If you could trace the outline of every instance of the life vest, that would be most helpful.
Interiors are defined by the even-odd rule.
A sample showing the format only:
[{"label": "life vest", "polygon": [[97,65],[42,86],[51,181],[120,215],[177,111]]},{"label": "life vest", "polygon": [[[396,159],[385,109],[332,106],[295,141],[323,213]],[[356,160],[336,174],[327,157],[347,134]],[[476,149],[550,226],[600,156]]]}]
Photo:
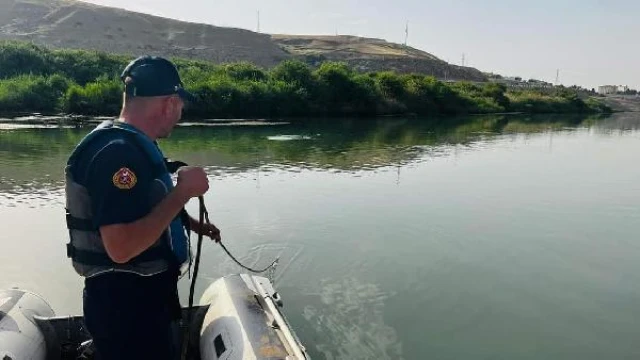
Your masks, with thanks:
[{"label": "life vest", "polygon": [[93,224],[92,204],[87,188],[74,179],[73,170],[80,153],[85,150],[90,143],[102,136],[124,137],[143,152],[152,164],[153,172],[150,199],[152,207],[158,204],[174,187],[168,167],[173,167],[173,173],[177,169],[176,165],[170,166],[157,146],[151,139],[134,127],[120,122],[107,121],[101,124],[82,140],[72,153],[65,168],[66,217],[70,240],[67,246],[67,256],[72,259],[73,267],[78,274],[87,278],[110,272],[128,272],[146,276],[154,275],[171,269],[183,273],[190,259],[189,232],[186,212],[183,210],[172,222],[155,244],[135,258],[125,264],[118,264],[112,261],[106,251],[99,231]]}]

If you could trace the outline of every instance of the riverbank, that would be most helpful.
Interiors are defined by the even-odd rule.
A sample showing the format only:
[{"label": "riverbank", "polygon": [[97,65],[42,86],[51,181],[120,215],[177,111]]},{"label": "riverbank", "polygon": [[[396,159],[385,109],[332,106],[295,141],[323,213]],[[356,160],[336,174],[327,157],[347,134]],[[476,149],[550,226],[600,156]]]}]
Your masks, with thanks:
[{"label": "riverbank", "polygon": [[[197,96],[199,101],[185,109],[185,118],[257,118],[373,116],[401,115],[406,116],[482,114],[513,112],[536,113],[588,113],[611,112],[610,108],[593,98],[583,99],[570,89],[560,87],[552,94],[533,91],[511,91],[499,84],[444,83],[431,77],[418,74],[404,75],[388,72],[360,73],[342,63],[326,62],[314,69],[299,61],[286,61],[269,70],[262,69],[248,63],[217,65],[211,63],[174,58],[187,88]],[[119,112],[122,88],[118,75],[130,59],[124,56],[92,51],[72,50],[53,50],[27,43],[0,42],[0,112],[30,112],[114,116]]]},{"label": "riverbank", "polygon": [[603,97],[601,101],[609,107],[615,112],[640,112],[640,95],[608,95]]}]

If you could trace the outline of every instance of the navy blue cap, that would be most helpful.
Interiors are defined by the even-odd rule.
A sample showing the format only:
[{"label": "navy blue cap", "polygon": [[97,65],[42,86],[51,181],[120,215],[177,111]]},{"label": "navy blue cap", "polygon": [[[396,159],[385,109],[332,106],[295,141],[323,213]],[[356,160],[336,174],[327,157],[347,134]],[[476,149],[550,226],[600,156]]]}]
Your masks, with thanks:
[{"label": "navy blue cap", "polygon": [[185,90],[175,65],[165,58],[154,56],[142,56],[132,61],[124,70],[120,78],[124,82],[127,77],[131,78],[130,82],[125,84],[125,91],[129,96],[138,97],[146,97],[163,96],[177,94],[185,101],[193,102],[197,99],[193,95]]}]

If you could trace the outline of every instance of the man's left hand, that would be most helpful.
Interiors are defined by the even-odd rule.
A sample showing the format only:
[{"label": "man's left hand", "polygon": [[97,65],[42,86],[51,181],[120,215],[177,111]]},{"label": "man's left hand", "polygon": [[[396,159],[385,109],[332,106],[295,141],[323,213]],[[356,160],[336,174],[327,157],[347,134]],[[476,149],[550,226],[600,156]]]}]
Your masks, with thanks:
[{"label": "man's left hand", "polygon": [[203,236],[207,236],[213,240],[217,243],[221,241],[221,235],[220,231],[215,225],[211,224],[203,224],[202,234]]},{"label": "man's left hand", "polygon": [[192,218],[191,225],[191,230],[195,233],[199,235],[207,236],[213,240],[217,243],[221,241],[221,234],[219,229],[214,225],[205,223],[200,226],[200,222]]}]

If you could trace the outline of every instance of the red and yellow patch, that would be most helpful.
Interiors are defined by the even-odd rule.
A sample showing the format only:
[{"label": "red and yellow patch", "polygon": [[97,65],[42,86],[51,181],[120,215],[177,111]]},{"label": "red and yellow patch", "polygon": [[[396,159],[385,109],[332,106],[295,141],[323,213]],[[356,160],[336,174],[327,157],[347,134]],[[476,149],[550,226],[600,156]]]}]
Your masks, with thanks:
[{"label": "red and yellow patch", "polygon": [[137,182],[137,178],[134,172],[127,168],[123,167],[114,174],[112,179],[114,185],[118,188],[123,190],[127,190],[131,189],[135,186]]}]

